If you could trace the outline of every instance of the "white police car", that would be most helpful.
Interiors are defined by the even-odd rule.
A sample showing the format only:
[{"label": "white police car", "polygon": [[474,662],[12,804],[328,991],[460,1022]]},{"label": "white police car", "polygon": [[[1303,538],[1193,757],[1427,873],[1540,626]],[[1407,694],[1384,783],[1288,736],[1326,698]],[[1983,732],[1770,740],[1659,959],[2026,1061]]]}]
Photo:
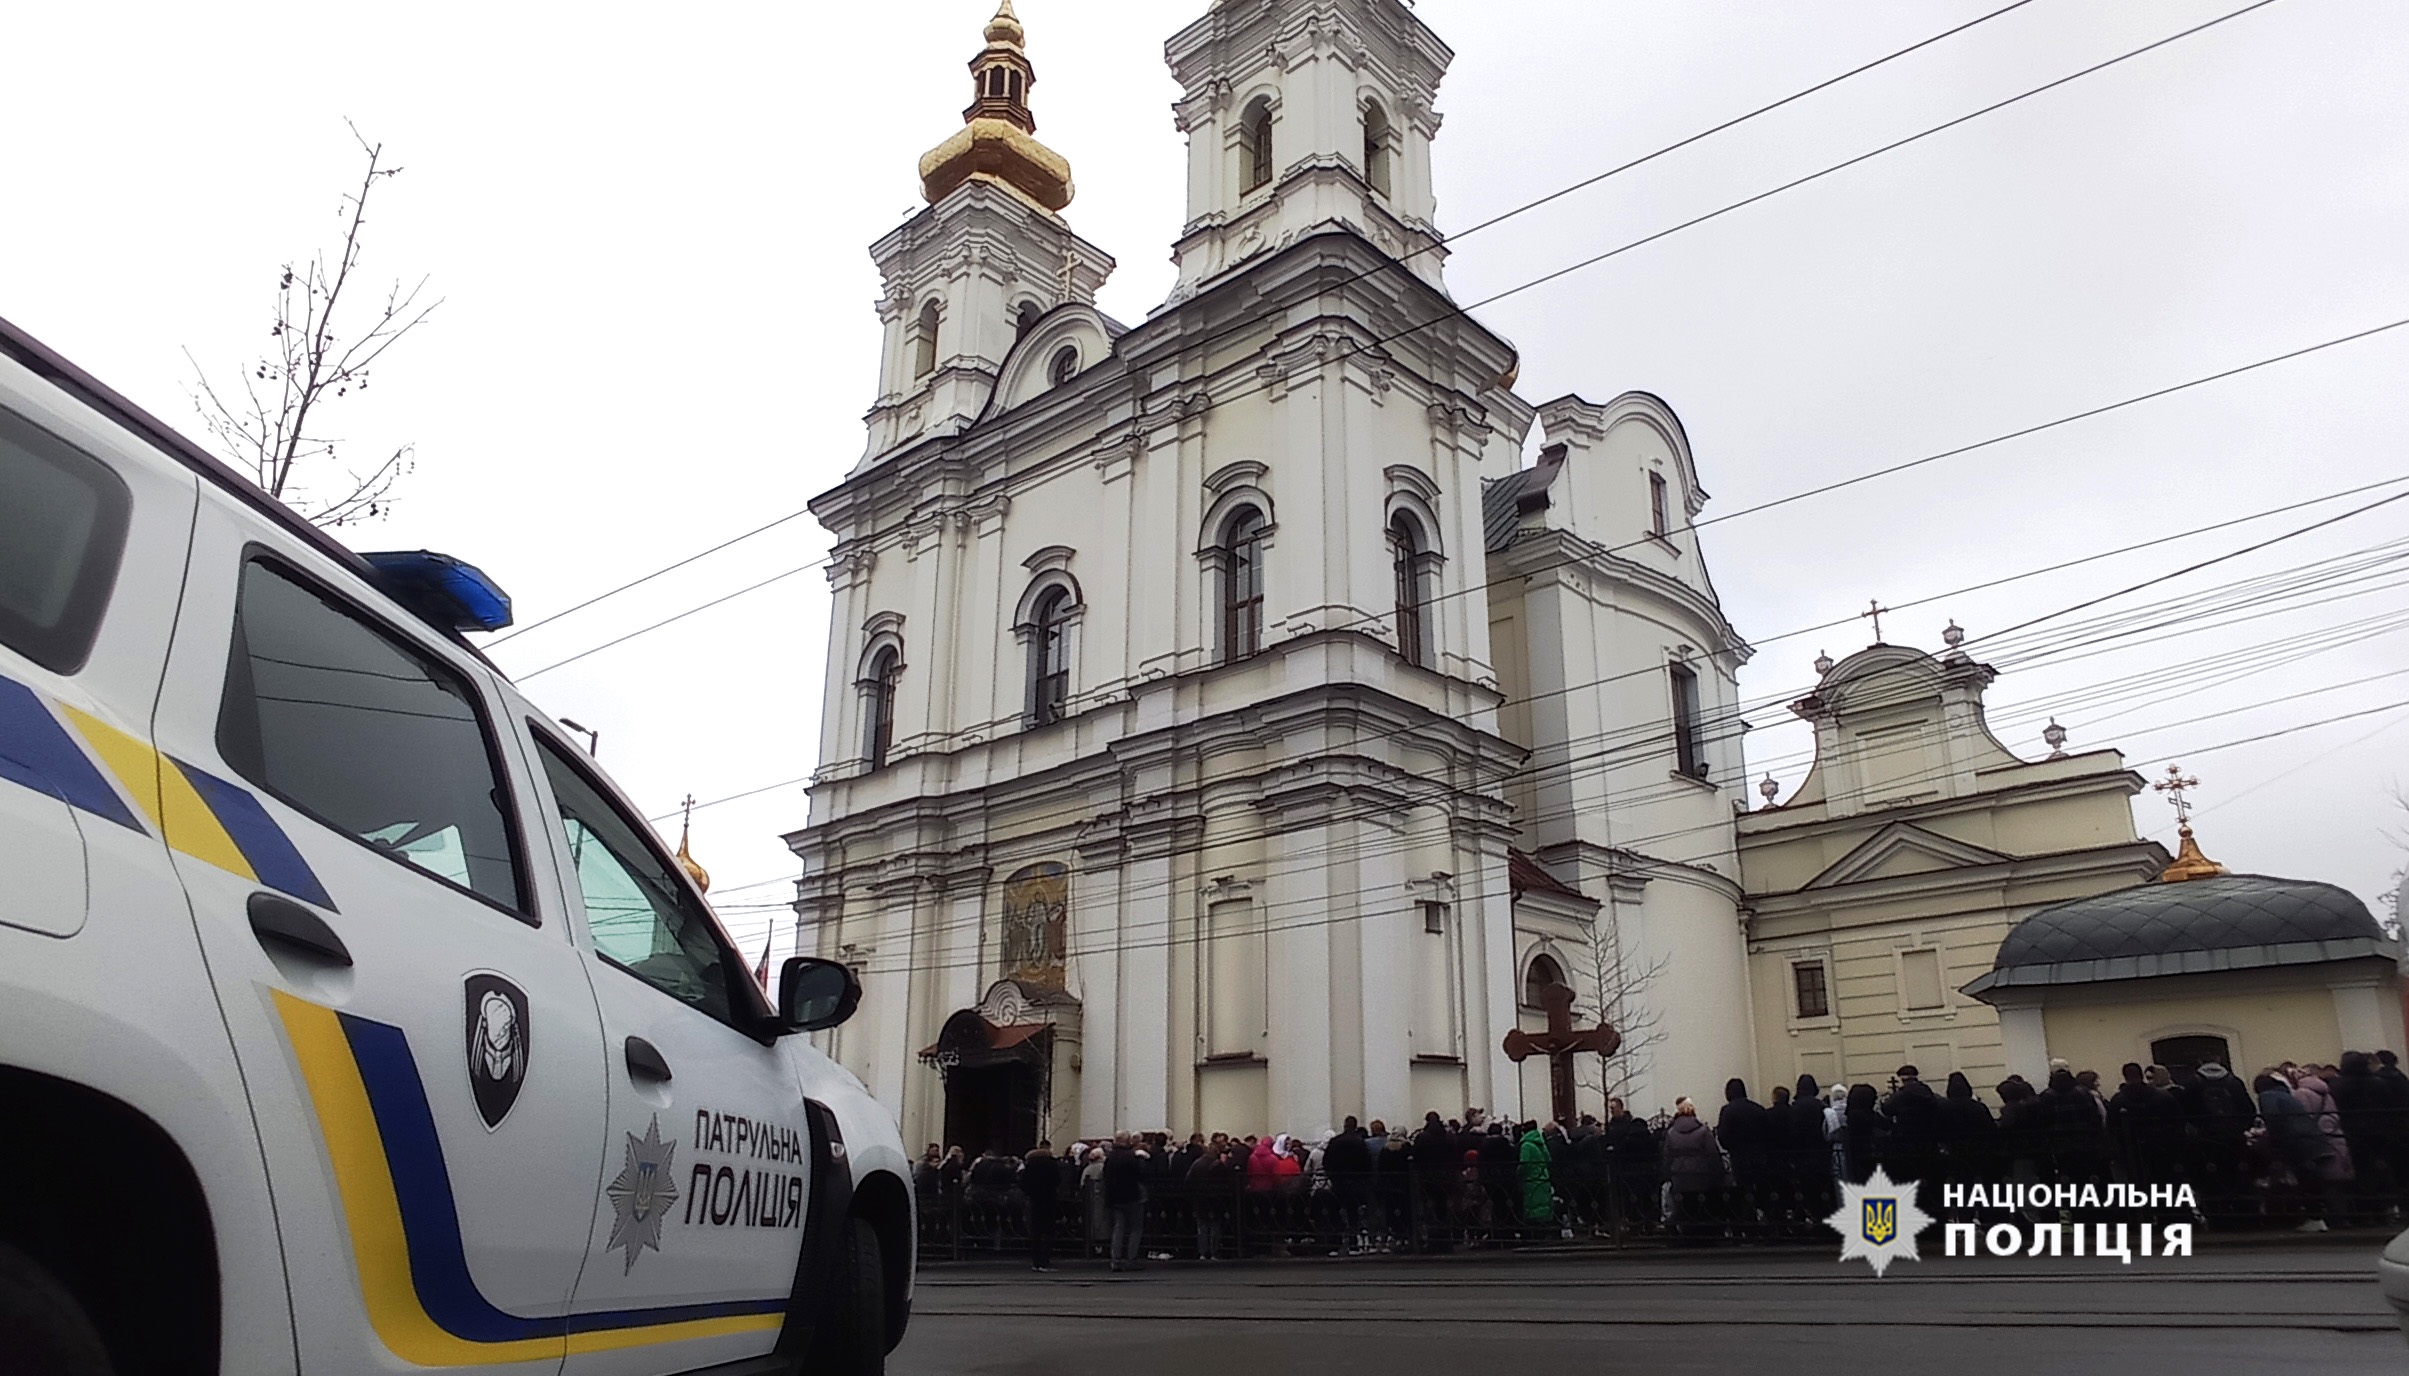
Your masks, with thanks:
[{"label": "white police car", "polygon": [[772,1008],[680,869],[602,772],[460,637],[507,621],[508,602],[473,569],[437,555],[356,556],[35,341],[0,320],[0,1369],[12,1373],[362,1373],[436,1368],[587,1373],[878,1371],[908,1319],[915,1242],[907,1163],[893,1123],[852,1078],[792,1033],[843,1021],[860,992],[843,966],[790,959]]}]

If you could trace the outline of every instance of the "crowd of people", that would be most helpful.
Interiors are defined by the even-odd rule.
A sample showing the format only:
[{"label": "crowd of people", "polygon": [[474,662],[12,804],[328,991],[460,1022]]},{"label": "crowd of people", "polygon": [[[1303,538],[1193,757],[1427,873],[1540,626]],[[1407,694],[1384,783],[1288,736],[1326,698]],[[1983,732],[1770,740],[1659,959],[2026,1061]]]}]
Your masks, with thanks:
[{"label": "crowd of people", "polygon": [[2113,1091],[2093,1072],[2054,1063],[2041,1087],[2012,1074],[1985,1100],[1962,1072],[1935,1089],[1906,1064],[1885,1085],[1820,1086],[1811,1075],[1757,1103],[1742,1080],[1729,1080],[1711,1119],[1686,1097],[1652,1120],[1612,1098],[1604,1122],[1585,1113],[1572,1123],[1492,1120],[1478,1108],[1405,1126],[1353,1119],[1307,1138],[1290,1135],[1119,1133],[1110,1141],[1040,1144],[1024,1155],[928,1147],[915,1174],[927,1242],[1028,1251],[1034,1268],[1046,1270],[1064,1233],[1120,1270],[1159,1257],[1446,1249],[1461,1244],[1610,1233],[1695,1241],[1816,1235],[1838,1202],[1839,1181],[1863,1182],[1878,1165],[1891,1179],[1917,1182],[1925,1209],[1938,1217],[1946,1184],[2187,1185],[2207,1225],[2277,1222],[2310,1231],[2390,1221],[2409,1199],[2409,1080],[2391,1051],[2344,1054],[2336,1065],[2281,1063],[2248,1080],[2216,1062],[2176,1069],[2127,1063]]}]

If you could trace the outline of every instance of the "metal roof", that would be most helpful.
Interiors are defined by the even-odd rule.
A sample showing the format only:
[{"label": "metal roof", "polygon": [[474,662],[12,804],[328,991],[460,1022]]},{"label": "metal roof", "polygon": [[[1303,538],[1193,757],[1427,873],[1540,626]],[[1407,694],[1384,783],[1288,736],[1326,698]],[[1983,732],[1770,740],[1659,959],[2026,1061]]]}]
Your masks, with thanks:
[{"label": "metal roof", "polygon": [[2397,959],[2399,950],[2356,896],[2332,884],[2255,875],[2226,875],[2171,883],[2149,883],[2046,907],[2020,922],[2001,943],[1991,971],[1965,987],[1971,995],[2006,986],[2074,984],[2226,970],[2323,963],[2369,957]]}]

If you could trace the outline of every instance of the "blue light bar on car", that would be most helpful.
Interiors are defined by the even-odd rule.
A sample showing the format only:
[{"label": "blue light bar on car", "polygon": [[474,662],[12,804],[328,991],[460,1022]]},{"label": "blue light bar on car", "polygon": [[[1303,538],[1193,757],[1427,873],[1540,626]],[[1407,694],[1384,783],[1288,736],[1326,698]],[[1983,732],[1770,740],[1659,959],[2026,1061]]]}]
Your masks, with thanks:
[{"label": "blue light bar on car", "polygon": [[496,631],[513,624],[512,599],[481,570],[451,556],[424,551],[363,553],[360,557],[374,570],[379,588],[423,619],[443,629],[458,631]]}]

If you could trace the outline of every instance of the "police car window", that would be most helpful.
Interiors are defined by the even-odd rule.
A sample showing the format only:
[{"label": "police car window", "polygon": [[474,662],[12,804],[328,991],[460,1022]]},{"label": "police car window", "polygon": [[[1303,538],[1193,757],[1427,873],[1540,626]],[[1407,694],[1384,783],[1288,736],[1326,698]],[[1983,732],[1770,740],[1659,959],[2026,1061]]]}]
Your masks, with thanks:
[{"label": "police car window", "polygon": [[219,749],[234,770],[288,802],[386,855],[515,912],[524,907],[501,777],[470,684],[448,666],[373,627],[355,613],[265,561],[253,560],[243,570],[228,678],[218,729]]},{"label": "police car window", "polygon": [[0,409],[0,642],[54,673],[74,673],[87,657],[121,562],[131,501],[122,479],[97,460],[74,449],[20,417]]},{"label": "police car window", "polygon": [[552,741],[538,733],[536,740],[561,816],[595,946],[605,960],[667,994],[723,1022],[735,1023],[728,981],[732,965],[707,913],[671,870],[672,861],[644,839],[642,827],[622,813]]}]

